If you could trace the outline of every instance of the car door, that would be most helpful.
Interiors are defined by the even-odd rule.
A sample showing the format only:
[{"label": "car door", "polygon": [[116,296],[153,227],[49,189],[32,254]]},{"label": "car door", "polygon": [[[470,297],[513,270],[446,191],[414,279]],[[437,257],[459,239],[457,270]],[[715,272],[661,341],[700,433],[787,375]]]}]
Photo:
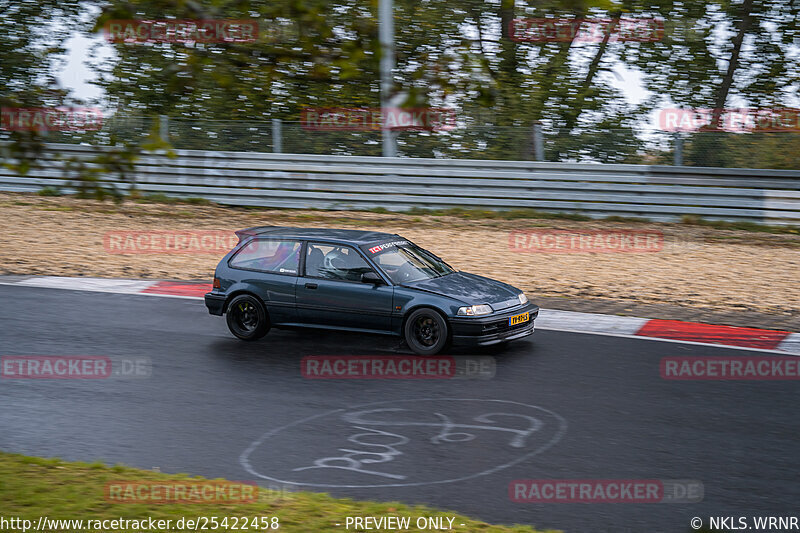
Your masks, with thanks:
[{"label": "car door", "polygon": [[383,284],[363,283],[360,276],[366,271],[374,271],[354,247],[336,244],[309,242],[306,249],[304,274],[298,281],[296,295],[298,319],[303,323],[322,326],[355,328],[385,331],[389,330],[392,307],[393,287]]},{"label": "car door", "polygon": [[265,301],[272,324],[291,323],[296,322],[295,294],[299,271],[299,264],[302,242],[298,240],[255,238],[242,247],[228,262],[229,267],[242,271],[241,282]]}]

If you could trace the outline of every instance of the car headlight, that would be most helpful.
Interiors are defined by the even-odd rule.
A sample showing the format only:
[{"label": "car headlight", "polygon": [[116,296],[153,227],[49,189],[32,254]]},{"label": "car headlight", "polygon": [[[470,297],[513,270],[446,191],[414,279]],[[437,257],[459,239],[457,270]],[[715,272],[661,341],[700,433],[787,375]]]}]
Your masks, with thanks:
[{"label": "car headlight", "polygon": [[466,307],[460,307],[457,312],[458,315],[465,316],[475,316],[486,315],[492,313],[493,309],[487,304],[483,304],[479,305],[475,305]]},{"label": "car headlight", "polygon": [[524,293],[520,293],[518,296],[518,297],[520,304],[524,305],[525,304],[529,301],[527,297]]}]

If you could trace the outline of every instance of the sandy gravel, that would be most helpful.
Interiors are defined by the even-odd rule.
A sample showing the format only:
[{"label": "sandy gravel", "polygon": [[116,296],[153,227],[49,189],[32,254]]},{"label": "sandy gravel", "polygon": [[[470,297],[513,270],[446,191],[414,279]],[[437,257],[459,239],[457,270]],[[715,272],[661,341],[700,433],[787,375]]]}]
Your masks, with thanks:
[{"label": "sandy gravel", "polygon": [[[210,279],[227,243],[209,244],[223,232],[259,225],[292,225],[358,228],[400,233],[436,253],[456,268],[504,280],[525,290],[534,301],[537,295],[608,299],[644,303],[668,303],[723,310],[749,310],[782,314],[800,313],[800,235],[755,233],[671,224],[580,222],[560,220],[468,220],[459,218],[350,212],[238,209],[209,206],[124,203],[121,207],[109,202],[6,193],[0,195],[0,217],[4,231],[0,253],[0,273],[168,279]],[[548,231],[552,228],[576,232],[609,231],[662,232],[663,241],[656,252],[598,253],[521,253],[510,248],[509,232],[523,230]],[[204,232],[208,251],[202,252],[196,245],[188,252],[175,253],[170,231],[188,239],[186,231]],[[160,238],[161,249],[170,244],[169,253],[154,253],[152,242],[126,240],[129,231],[142,231]]]}]

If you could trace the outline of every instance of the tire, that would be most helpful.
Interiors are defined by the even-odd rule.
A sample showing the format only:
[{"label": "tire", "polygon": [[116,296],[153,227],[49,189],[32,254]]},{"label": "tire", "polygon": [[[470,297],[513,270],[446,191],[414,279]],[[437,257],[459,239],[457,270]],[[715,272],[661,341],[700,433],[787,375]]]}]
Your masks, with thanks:
[{"label": "tire", "polygon": [[449,332],[447,323],[443,316],[433,309],[423,308],[412,312],[404,325],[404,337],[410,349],[420,355],[436,355],[447,345]]},{"label": "tire", "polygon": [[255,341],[265,336],[270,329],[270,325],[267,313],[261,301],[253,295],[244,294],[236,297],[231,301],[227,308],[226,319],[229,329],[233,335],[240,339],[247,341]]}]

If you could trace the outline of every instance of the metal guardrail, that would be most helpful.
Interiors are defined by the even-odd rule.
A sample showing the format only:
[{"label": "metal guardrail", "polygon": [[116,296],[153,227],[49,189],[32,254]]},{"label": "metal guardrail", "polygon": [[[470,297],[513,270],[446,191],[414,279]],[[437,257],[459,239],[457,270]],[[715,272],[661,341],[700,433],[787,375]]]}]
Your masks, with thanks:
[{"label": "metal guardrail", "polygon": [[[173,158],[160,154],[145,154],[136,161],[135,188],[145,193],[160,193],[177,197],[202,197],[222,204],[287,208],[406,210],[412,208],[442,209],[456,207],[498,209],[530,208],[543,211],[578,213],[593,217],[621,216],[646,218],[657,221],[675,221],[683,215],[695,215],[714,220],[749,221],[777,225],[800,225],[800,171],[601,164],[365,157],[186,150],[176,150]],[[47,186],[73,191],[72,180],[64,176],[64,164],[58,157],[89,159],[103,148],[79,145],[50,144],[41,168],[32,169],[25,177],[0,168],[0,191],[37,191]],[[108,176],[100,180],[123,190],[132,186]]]}]

